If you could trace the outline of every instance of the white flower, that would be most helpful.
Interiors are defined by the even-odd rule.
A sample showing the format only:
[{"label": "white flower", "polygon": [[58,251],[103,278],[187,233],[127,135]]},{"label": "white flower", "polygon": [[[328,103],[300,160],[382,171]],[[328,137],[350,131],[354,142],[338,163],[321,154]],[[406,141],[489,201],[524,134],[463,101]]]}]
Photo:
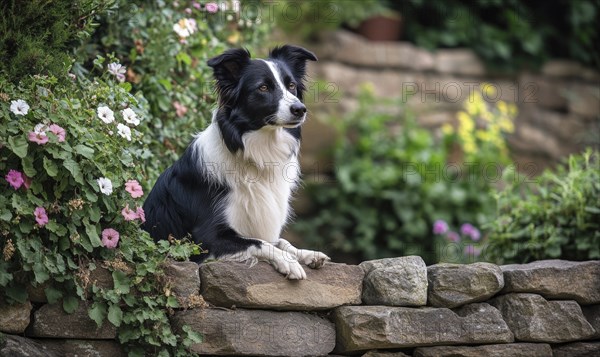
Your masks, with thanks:
[{"label": "white flower", "polygon": [[122,109],[121,113],[123,116],[125,122],[129,124],[131,124],[135,126],[139,125],[140,121],[135,112],[130,108],[127,108],[123,110]]},{"label": "white flower", "polygon": [[114,113],[111,109],[106,106],[102,106],[97,108],[97,114],[98,116],[103,122],[108,124],[113,122],[114,120]]},{"label": "white flower", "polygon": [[41,124],[37,124],[34,128],[34,133],[37,135],[46,136],[46,132],[48,131],[48,126],[44,124],[40,123]]},{"label": "white flower", "polygon": [[173,29],[181,38],[185,38],[196,32],[197,28],[196,20],[192,19],[182,19],[177,22],[177,23],[173,25]]},{"label": "white flower", "polygon": [[117,133],[122,137],[128,140],[129,141],[131,141],[131,131],[129,127],[123,124],[119,123],[117,126]]},{"label": "white flower", "polygon": [[123,75],[126,73],[126,67],[125,67],[120,64],[115,62],[116,63],[112,63],[108,64],[108,72],[116,76]]},{"label": "white flower", "polygon": [[97,182],[100,190],[102,194],[108,195],[112,194],[113,188],[111,180],[107,178],[102,177],[98,179],[97,178]]},{"label": "white flower", "polygon": [[11,101],[10,110],[12,112],[16,115],[25,115],[29,112],[30,107],[24,100],[18,99],[19,100]]}]

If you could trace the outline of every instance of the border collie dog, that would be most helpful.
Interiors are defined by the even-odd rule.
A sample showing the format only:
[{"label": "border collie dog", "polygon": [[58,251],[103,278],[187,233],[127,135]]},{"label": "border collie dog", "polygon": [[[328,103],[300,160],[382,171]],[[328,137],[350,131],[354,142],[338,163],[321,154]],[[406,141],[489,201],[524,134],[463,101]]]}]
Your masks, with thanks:
[{"label": "border collie dog", "polygon": [[160,175],[143,206],[146,219],[144,227],[155,240],[190,237],[210,253],[191,258],[199,263],[209,257],[221,260],[255,262],[260,260],[269,262],[276,270],[290,279],[306,279],[306,274],[301,263],[318,269],[331,258],[320,252],[297,249],[279,236],[291,213],[289,199],[299,180],[298,154],[301,134],[300,127],[306,119],[306,106],[302,103],[307,60],[317,61],[315,55],[303,48],[287,45],[272,50],[267,59],[252,59],[246,49],[231,49],[207,62],[213,70],[219,101],[210,125],[195,137],[180,159]]}]

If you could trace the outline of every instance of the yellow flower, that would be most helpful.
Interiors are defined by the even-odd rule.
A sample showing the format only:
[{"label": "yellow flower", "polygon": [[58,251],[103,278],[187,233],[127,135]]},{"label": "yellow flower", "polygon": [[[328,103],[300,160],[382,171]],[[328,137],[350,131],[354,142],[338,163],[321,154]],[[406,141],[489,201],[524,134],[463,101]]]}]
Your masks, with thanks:
[{"label": "yellow flower", "polygon": [[484,83],[486,82],[482,83],[481,88],[482,92],[486,95],[487,98],[495,98],[497,92],[495,86],[489,83]]},{"label": "yellow flower", "polygon": [[504,101],[500,101],[497,103],[497,107],[501,114],[505,115],[508,114],[508,106],[506,102]]},{"label": "yellow flower", "polygon": [[472,154],[476,152],[477,148],[474,142],[475,141],[470,140],[466,142],[465,142],[463,146],[463,149],[466,154]]},{"label": "yellow flower", "polygon": [[463,111],[459,111],[458,114],[459,126],[459,130],[463,130],[468,132],[473,130],[475,126],[474,123],[473,119],[466,113]]},{"label": "yellow flower", "polygon": [[454,133],[454,129],[452,125],[447,123],[446,123],[442,125],[441,130],[443,134],[447,135],[451,135]]},{"label": "yellow flower", "polygon": [[503,132],[509,133],[513,133],[514,131],[514,125],[512,121],[509,117],[502,117],[499,121],[498,125]]}]

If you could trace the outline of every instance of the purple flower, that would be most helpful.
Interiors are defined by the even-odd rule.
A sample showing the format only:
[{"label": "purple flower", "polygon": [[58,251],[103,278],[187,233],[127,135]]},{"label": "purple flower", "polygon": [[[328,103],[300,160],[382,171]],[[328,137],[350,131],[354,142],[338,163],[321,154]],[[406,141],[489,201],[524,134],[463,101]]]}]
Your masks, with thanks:
[{"label": "purple flower", "polygon": [[433,225],[433,233],[437,235],[445,234],[448,230],[448,225],[445,221],[441,220],[436,220]]},{"label": "purple flower", "polygon": [[205,4],[205,8],[207,12],[212,13],[216,13],[218,10],[219,9],[218,4],[217,4],[213,2],[208,2],[210,3]]},{"label": "purple flower", "polygon": [[475,227],[469,223],[466,223],[461,226],[460,231],[462,235],[468,236],[474,241],[478,241],[481,237],[480,231]]},{"label": "purple flower", "polygon": [[447,233],[446,236],[447,239],[452,242],[457,243],[460,241],[460,236],[457,232],[451,231]]}]

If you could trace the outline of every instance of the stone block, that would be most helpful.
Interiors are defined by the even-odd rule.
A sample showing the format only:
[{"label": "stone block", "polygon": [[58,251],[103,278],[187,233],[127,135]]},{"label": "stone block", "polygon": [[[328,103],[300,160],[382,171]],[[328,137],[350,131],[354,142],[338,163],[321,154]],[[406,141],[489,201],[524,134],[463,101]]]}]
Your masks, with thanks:
[{"label": "stone block", "polygon": [[63,355],[57,353],[53,350],[35,340],[15,335],[5,335],[0,332],[0,357],[58,357]]},{"label": "stone block", "polygon": [[420,347],[414,350],[413,357],[479,357],[483,356],[490,357],[552,357],[552,350],[549,344],[519,343],[514,343],[510,344],[503,344],[476,346],[450,346]]},{"label": "stone block", "polygon": [[200,284],[199,265],[194,262],[186,261],[188,262],[170,262],[165,268],[165,274],[171,285],[172,291],[178,298],[186,299],[193,295],[195,296],[199,294],[200,290]]},{"label": "stone block", "polygon": [[567,99],[569,83],[562,81],[554,80],[547,77],[528,74],[523,74],[519,79],[520,99],[523,104],[535,104],[541,107],[557,110],[567,110]]},{"label": "stone block", "polygon": [[330,322],[317,316],[300,312],[281,312],[258,310],[247,310],[196,309],[192,310],[176,312],[172,319],[172,326],[179,331],[184,325],[188,325],[195,331],[203,335],[203,342],[192,346],[192,351],[201,355],[278,356],[319,356],[326,355],[332,351],[335,345],[335,326]]},{"label": "stone block", "polygon": [[404,353],[400,352],[391,352],[375,350],[372,350],[362,355],[362,357],[410,357],[410,356]]},{"label": "stone block", "polygon": [[443,49],[437,51],[435,55],[435,63],[434,68],[437,72],[444,73],[449,73],[461,75],[477,76],[481,76],[485,75],[485,68],[483,63],[473,51],[469,49]]},{"label": "stone block", "polygon": [[423,346],[458,344],[481,344],[508,343],[514,340],[513,336],[498,310],[488,304],[478,303],[465,306],[455,311],[445,308],[433,308],[429,307],[419,308],[376,306],[348,306],[337,308],[334,314],[337,333],[337,340],[336,351],[340,353],[351,353],[375,349],[409,348]]},{"label": "stone block", "polygon": [[514,334],[516,340],[522,341],[535,342],[561,343],[586,339],[594,335],[595,331],[585,318],[579,305],[574,301],[563,300],[553,301],[548,301],[541,296],[534,294],[520,293],[499,296],[489,302],[500,310],[504,319]]},{"label": "stone block", "polygon": [[306,266],[307,280],[293,281],[287,279],[273,269],[268,263],[260,262],[252,267],[241,263],[215,262],[201,265],[200,270],[202,285],[202,295],[206,301],[217,306],[227,307],[262,308],[281,310],[324,310],[347,304],[360,304],[364,271],[358,266],[333,263],[326,264],[320,269],[311,269]]},{"label": "stone block", "polygon": [[480,262],[471,264],[455,264],[443,263],[427,267],[428,289],[428,304],[437,307],[445,307],[452,308],[464,305],[469,303],[485,301],[493,296],[503,288],[504,282],[502,271],[499,267],[493,264]]},{"label": "stone block", "polygon": [[568,108],[570,112],[580,115],[591,120],[597,120],[600,115],[600,85],[577,84],[573,84],[567,97],[568,99]]},{"label": "stone block", "polygon": [[541,72],[546,75],[554,77],[569,78],[579,78],[593,82],[600,81],[600,73],[597,71],[583,66],[577,62],[566,60],[548,60],[543,66]]},{"label": "stone block", "polygon": [[29,329],[29,335],[33,337],[65,338],[78,339],[114,339],[116,336],[116,327],[106,320],[99,329],[96,324],[88,315],[88,305],[80,301],[79,306],[72,314],[67,314],[63,309],[61,304],[56,304],[52,305],[48,304],[43,306],[34,313],[33,321]]},{"label": "stone block", "polygon": [[370,305],[407,306],[424,306],[427,302],[427,268],[422,258],[417,256],[407,256],[409,257],[390,258],[368,261],[359,264],[364,270],[366,275],[364,279],[362,297],[364,303]]},{"label": "stone block", "polygon": [[582,306],[582,311],[586,319],[594,329],[595,331],[593,338],[600,339],[600,305],[588,305],[586,306]]},{"label": "stone block", "polygon": [[575,262],[560,260],[544,260],[526,264],[518,264],[501,266],[504,275],[505,285],[502,293],[532,293],[539,294],[549,299],[555,299],[574,300],[581,304],[600,304],[600,261]]},{"label": "stone block", "polygon": [[89,357],[123,357],[127,356],[122,346],[117,341],[101,340],[73,340],[69,339],[65,340],[55,339],[43,339],[39,340],[36,340],[39,344],[52,351],[58,356],[67,357],[78,357],[82,356]]},{"label": "stone block", "polygon": [[600,341],[591,341],[589,342],[577,342],[568,344],[560,345],[555,345],[552,350],[553,354],[553,357],[594,357],[600,356]]},{"label": "stone block", "polygon": [[28,301],[22,304],[6,305],[0,305],[0,332],[3,332],[13,334],[22,334],[30,323],[30,315],[32,308],[32,304]]}]

